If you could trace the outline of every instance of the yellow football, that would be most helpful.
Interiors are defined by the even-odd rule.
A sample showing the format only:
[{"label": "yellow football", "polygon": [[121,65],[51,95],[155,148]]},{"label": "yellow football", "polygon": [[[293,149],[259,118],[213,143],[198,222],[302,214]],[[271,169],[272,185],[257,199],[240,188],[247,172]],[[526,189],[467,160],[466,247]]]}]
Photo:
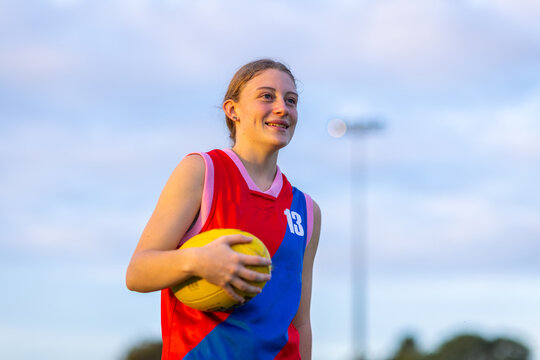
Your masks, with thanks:
[{"label": "yellow football", "polygon": [[[177,299],[186,305],[197,310],[208,311],[221,311],[226,310],[238,304],[235,300],[228,296],[222,288],[207,281],[199,277],[193,277],[171,288]],[[234,244],[230,247],[239,253],[270,258],[270,254],[262,241],[250,233],[235,229],[214,229],[199,234],[186,241],[180,248],[181,249],[204,246],[213,241],[217,238],[226,235],[240,234],[251,237],[253,239],[250,243]],[[269,274],[271,270],[271,266],[246,266],[249,268],[262,273]],[[254,294],[246,293],[238,289],[234,290],[248,301],[255,296]],[[247,281],[252,285],[260,287],[261,289],[265,286],[266,282],[257,282]]]}]

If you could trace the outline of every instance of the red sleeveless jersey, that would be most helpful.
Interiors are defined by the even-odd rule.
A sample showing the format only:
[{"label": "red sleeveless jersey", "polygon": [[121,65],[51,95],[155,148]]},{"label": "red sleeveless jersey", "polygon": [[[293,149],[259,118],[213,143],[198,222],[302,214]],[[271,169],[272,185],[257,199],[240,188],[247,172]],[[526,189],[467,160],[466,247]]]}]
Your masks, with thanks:
[{"label": "red sleeveless jersey", "polygon": [[264,242],[272,257],[272,277],[261,293],[243,306],[224,312],[202,312],[188,307],[177,300],[170,289],[162,289],[162,325],[163,347],[162,360],[194,359],[299,359],[299,334],[291,323],[298,309],[302,286],[301,282],[304,250],[311,236],[313,225],[313,204],[311,198],[291,185],[278,168],[275,179],[269,190],[263,192],[253,182],[239,158],[231,149],[201,153],[206,165],[204,187],[200,213],[194,225],[184,237],[180,244],[200,232],[218,228],[234,228],[252,233]]}]

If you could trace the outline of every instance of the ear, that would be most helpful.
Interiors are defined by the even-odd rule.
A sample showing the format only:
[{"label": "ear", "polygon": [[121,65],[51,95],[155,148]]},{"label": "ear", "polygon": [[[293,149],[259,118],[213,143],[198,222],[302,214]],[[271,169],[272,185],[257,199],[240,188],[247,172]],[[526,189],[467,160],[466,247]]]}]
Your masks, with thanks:
[{"label": "ear", "polygon": [[238,121],[238,116],[236,108],[237,108],[237,103],[232,100],[233,99],[228,99],[223,103],[222,108],[225,113],[227,117],[234,121]]}]

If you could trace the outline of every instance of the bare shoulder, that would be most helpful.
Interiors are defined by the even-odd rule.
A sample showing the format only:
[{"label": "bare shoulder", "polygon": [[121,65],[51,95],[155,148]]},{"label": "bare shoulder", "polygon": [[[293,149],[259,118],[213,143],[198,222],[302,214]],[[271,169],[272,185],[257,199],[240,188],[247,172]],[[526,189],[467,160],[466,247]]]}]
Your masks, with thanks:
[{"label": "bare shoulder", "polygon": [[205,166],[204,161],[201,155],[194,153],[195,154],[190,154],[186,156],[180,161],[179,166],[188,166],[202,170],[204,170]]},{"label": "bare shoulder", "polygon": [[321,219],[322,215],[320,206],[318,204],[314,199],[313,202],[313,209],[314,221],[314,225],[318,224],[320,228]]},{"label": "bare shoulder", "polygon": [[182,159],[173,171],[166,184],[163,190],[161,198],[168,196],[169,193],[183,192],[188,191],[192,193],[202,192],[204,182],[205,170],[205,164],[203,158],[197,154],[190,154]]},{"label": "bare shoulder", "polygon": [[204,179],[205,163],[202,157],[198,154],[191,154],[186,156],[181,160],[172,173],[171,177],[181,176],[185,176],[194,179]]},{"label": "bare shoulder", "polygon": [[182,159],[173,171],[162,191],[155,208],[146,226],[140,239],[136,251],[150,249],[157,249],[161,250],[174,249],[183,235],[194,220],[200,207],[204,185],[205,167],[204,159],[198,155],[189,155]]}]

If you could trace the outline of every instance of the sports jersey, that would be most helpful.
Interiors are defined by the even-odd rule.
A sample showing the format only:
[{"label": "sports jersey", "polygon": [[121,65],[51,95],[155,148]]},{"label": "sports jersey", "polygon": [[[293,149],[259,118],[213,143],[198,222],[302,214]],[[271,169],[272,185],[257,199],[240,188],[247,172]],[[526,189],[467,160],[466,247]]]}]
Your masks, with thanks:
[{"label": "sports jersey", "polygon": [[279,169],[271,186],[267,191],[261,191],[250,177],[238,156],[230,149],[198,153],[204,160],[206,168],[202,200],[199,215],[191,229],[186,233],[179,245],[198,233],[217,228],[231,228],[243,230],[253,234],[264,242],[272,258],[272,277],[266,284],[262,292],[240,307],[221,312],[204,312],[190,308],[177,300],[170,289],[162,289],[162,325],[163,347],[162,360],[193,359],[218,359],[222,360],[237,359],[300,359],[299,348],[299,333],[291,323],[299,307],[302,283],[302,271],[304,251],[313,231],[313,203],[310,197],[291,185]]}]

